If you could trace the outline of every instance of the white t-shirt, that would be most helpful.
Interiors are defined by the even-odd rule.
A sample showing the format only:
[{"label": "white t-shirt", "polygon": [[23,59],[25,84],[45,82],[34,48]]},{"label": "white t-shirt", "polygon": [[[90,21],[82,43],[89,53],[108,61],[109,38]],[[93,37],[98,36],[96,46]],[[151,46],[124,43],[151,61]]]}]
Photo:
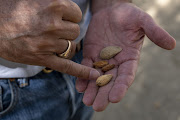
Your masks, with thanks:
[{"label": "white t-shirt", "polygon": [[[28,77],[33,76],[40,72],[45,67],[39,66],[28,65],[17,63],[11,62],[4,59],[0,58],[0,78],[13,78]],[[75,41],[75,42],[79,42],[84,37],[87,30],[87,29],[90,19],[91,14],[90,16],[89,5],[89,0],[71,0],[73,1],[79,5],[82,11],[83,15],[82,21],[79,23],[80,27],[80,31],[81,31],[80,35]]]}]

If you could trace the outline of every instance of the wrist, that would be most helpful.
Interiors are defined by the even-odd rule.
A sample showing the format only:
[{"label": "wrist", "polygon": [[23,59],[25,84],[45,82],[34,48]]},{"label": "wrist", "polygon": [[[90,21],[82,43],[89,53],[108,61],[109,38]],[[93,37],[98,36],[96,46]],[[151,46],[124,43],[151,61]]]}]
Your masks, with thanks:
[{"label": "wrist", "polygon": [[102,9],[113,6],[113,5],[123,3],[132,3],[132,0],[90,0],[92,1],[92,5],[91,9],[93,14],[97,12]]}]

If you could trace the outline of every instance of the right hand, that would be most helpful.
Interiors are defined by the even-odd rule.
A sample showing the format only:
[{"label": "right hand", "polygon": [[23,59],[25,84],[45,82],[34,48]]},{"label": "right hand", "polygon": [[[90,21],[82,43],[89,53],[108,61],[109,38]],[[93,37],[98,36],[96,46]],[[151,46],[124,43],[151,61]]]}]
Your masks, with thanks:
[{"label": "right hand", "polygon": [[75,53],[76,45],[73,41],[79,36],[80,30],[79,25],[76,23],[80,22],[82,15],[80,8],[75,3],[70,0],[32,0],[24,1],[20,0],[14,1],[14,4],[8,4],[13,1],[8,0],[4,1],[0,1],[1,6],[0,11],[5,11],[0,13],[0,57],[1,57],[7,60],[19,63],[34,65],[44,66],[60,72],[69,74],[77,77],[89,79],[95,79],[100,75],[95,69],[75,63],[70,60],[58,57],[53,53],[63,53],[67,48],[68,44],[67,40],[70,40],[72,43],[72,49],[71,58]]}]

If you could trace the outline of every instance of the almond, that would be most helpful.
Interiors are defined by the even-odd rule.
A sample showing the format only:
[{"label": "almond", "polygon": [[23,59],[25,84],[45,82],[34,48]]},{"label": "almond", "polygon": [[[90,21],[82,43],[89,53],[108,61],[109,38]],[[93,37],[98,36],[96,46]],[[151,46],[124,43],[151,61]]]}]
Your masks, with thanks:
[{"label": "almond", "polygon": [[113,64],[109,64],[105,66],[101,69],[103,70],[101,71],[106,72],[114,68],[116,66]]},{"label": "almond", "polygon": [[102,86],[103,86],[109,83],[111,80],[113,76],[112,74],[106,74],[108,75],[103,75],[99,77],[96,81],[96,85],[101,87]]},{"label": "almond", "polygon": [[112,58],[118,54],[118,53],[122,51],[122,48],[118,46],[109,46],[101,50],[100,54],[100,58],[104,60],[108,60]]},{"label": "almond", "polygon": [[93,63],[93,66],[96,68],[101,68],[107,65],[108,63],[108,61],[100,61]]}]

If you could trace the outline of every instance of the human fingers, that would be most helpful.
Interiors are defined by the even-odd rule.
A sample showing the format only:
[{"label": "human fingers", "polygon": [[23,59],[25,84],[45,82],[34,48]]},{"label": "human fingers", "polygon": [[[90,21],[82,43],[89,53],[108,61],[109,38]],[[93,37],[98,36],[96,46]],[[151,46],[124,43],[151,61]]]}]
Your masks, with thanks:
[{"label": "human fingers", "polygon": [[137,60],[131,60],[127,61],[121,64],[118,69],[117,77],[114,82],[114,84],[109,94],[109,101],[113,103],[117,103],[118,102],[124,97],[126,92],[127,92],[128,88],[130,87],[134,80],[136,71],[137,70],[138,62]]},{"label": "human fingers", "polygon": [[[92,80],[89,80],[88,84],[85,90],[83,98],[83,103],[88,106],[94,105],[93,104],[93,103],[95,99],[98,92],[99,87],[96,85],[96,79]],[[97,69],[102,76],[103,72],[99,69]],[[95,60],[98,61],[99,61],[99,59]]]},{"label": "human fingers", "polygon": [[[44,36],[35,36],[37,37],[32,36],[28,36],[20,37],[15,39],[9,40],[11,41],[3,40],[1,41],[2,43],[1,47],[3,48],[3,53],[2,51],[1,57],[7,60],[14,62],[32,65],[37,65],[44,66],[43,63],[44,59],[45,60],[44,56],[45,57],[49,55],[57,55],[62,53],[66,51],[69,45],[69,42],[66,40],[62,39],[60,40],[55,37],[47,35],[42,35]],[[69,60],[75,53],[76,45],[74,42],[71,42],[70,53],[69,51],[68,57]]]},{"label": "human fingers", "polygon": [[[78,92],[84,92],[86,90],[89,80],[80,78],[77,78],[76,83],[76,88]],[[83,65],[85,65],[89,67],[93,67],[93,61],[92,60],[88,58],[84,58],[81,63]]]},{"label": "human fingers", "polygon": [[69,2],[68,1],[69,5],[67,6],[72,6],[70,8],[66,9],[65,10],[62,19],[63,17],[63,20],[71,21],[75,23],[76,23],[80,22],[82,18],[82,14],[81,10],[77,4],[70,0],[68,0]]},{"label": "human fingers", "polygon": [[98,112],[105,110],[109,103],[109,94],[113,86],[115,78],[116,78],[117,74],[117,68],[115,68],[105,73],[106,74],[112,74],[113,76],[112,80],[106,85],[99,88],[98,92],[95,99],[93,103],[93,109]]},{"label": "human fingers", "polygon": [[44,62],[45,66],[54,70],[64,73],[74,76],[85,79],[97,79],[99,76],[99,72],[97,70],[90,67],[85,66],[74,62],[70,60],[61,58],[54,55],[49,55],[51,56],[47,56]]},{"label": "human fingers", "polygon": [[83,103],[88,106],[94,105],[93,104],[93,103],[97,94],[99,88],[98,87],[96,84],[96,80],[90,80],[86,89],[84,93],[83,99]]},{"label": "human fingers", "polygon": [[143,30],[144,28],[145,33],[149,39],[157,45],[165,49],[170,50],[174,48],[175,48],[176,43],[175,39],[171,36],[170,36],[168,32],[167,32],[155,23],[151,16],[147,15],[149,14],[144,13],[140,18],[141,20],[140,19]]},{"label": "human fingers", "polygon": [[46,24],[46,27],[44,28],[45,30],[45,34],[51,34],[55,36],[56,36],[61,39],[74,40],[79,36],[80,32],[80,28],[78,24],[67,21],[56,21],[58,22]]},{"label": "human fingers", "polygon": [[[78,22],[77,20],[73,21],[74,20],[67,20],[63,18],[63,15],[66,14],[67,9],[74,9],[74,7],[72,6],[76,6],[78,7],[75,3],[71,3],[73,2],[69,0],[55,0],[54,2],[50,3],[51,4],[47,7],[46,7],[40,11],[38,13],[36,18],[39,24],[37,25],[39,26],[37,30],[36,35],[37,33],[41,34],[46,33],[50,33],[57,36],[57,35],[62,39],[74,40],[79,36],[80,32],[80,28],[77,22]],[[81,19],[82,18],[77,16],[79,15],[75,15],[76,11],[77,10],[72,10],[71,12],[72,14],[69,13],[70,16],[75,17],[77,17]],[[75,5],[71,5],[71,4],[75,4]],[[77,18],[73,18],[75,19]]]},{"label": "human fingers", "polygon": [[[24,40],[28,42],[26,43],[30,45],[28,46],[31,46],[32,51],[36,54],[54,54],[58,55],[64,53],[68,48],[70,44],[69,52],[70,51],[68,55],[69,56],[68,59],[70,59],[74,56],[76,49],[76,43],[72,41],[67,42],[69,41],[64,39],[59,39],[55,36],[49,35],[44,35],[36,37],[31,37],[31,38]],[[37,42],[36,40],[37,38]]]},{"label": "human fingers", "polygon": [[51,3],[48,7],[48,9],[50,9],[54,12],[52,13],[56,13],[57,15],[58,18],[58,15],[61,16],[63,20],[70,21],[76,23],[80,22],[82,18],[82,13],[78,5],[77,4],[70,0],[55,0],[55,1]]},{"label": "human fingers", "polygon": [[62,53],[62,47],[61,49],[59,48],[63,45],[61,44],[60,43],[59,46],[58,45],[58,44],[55,46],[58,46],[58,47],[55,48],[54,52],[55,51],[54,53],[58,56],[61,56],[63,53],[68,52],[70,52],[66,54],[68,54],[66,58],[66,59],[70,59],[75,55],[76,51],[76,43],[75,42],[62,39],[61,41],[64,42],[66,42],[67,46],[66,44],[66,48]]}]

